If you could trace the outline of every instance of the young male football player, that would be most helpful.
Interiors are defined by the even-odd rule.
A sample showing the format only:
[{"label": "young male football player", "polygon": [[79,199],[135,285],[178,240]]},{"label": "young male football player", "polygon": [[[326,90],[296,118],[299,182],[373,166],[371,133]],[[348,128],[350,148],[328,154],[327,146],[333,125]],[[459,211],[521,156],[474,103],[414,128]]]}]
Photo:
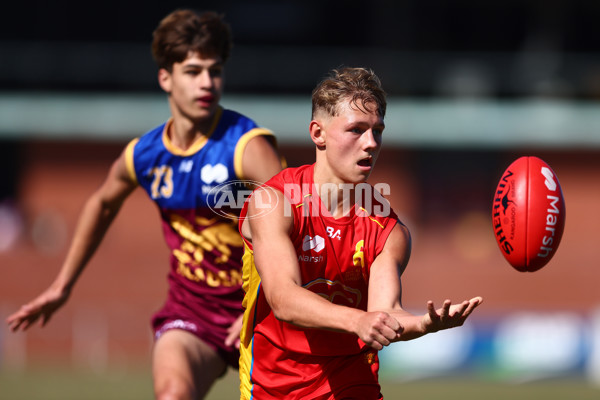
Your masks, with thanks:
[{"label": "young male football player", "polygon": [[430,300],[425,315],[414,315],[401,308],[401,277],[409,260],[411,245],[409,232],[383,197],[366,182],[375,164],[382,144],[386,99],[378,77],[371,70],[360,68],[336,69],[312,91],[312,116],[308,131],[316,148],[315,164],[283,170],[255,192],[247,201],[240,218],[240,232],[244,238],[245,248],[243,269],[245,314],[241,337],[240,379],[242,399],[382,399],[378,377],[378,351],[393,342],[414,339],[426,334],[462,325],[483,299],[476,297],[454,305],[447,299],[438,310]]},{"label": "young male football player", "polygon": [[239,359],[238,342],[242,311],[241,268],[242,243],[235,220],[227,218],[228,213],[214,213],[215,197],[219,187],[234,189],[238,187],[226,183],[241,180],[264,182],[281,170],[281,163],[275,147],[272,133],[245,116],[220,106],[224,82],[224,67],[231,50],[230,28],[219,15],[213,12],[198,13],[191,10],[177,10],[165,17],[154,31],[152,50],[158,69],[158,82],[167,95],[171,113],[169,120],[129,143],[110,169],[104,182],[85,204],[70,249],[57,277],[48,289],[7,319],[13,330],[26,329],[41,317],[43,325],[66,302],[77,279],[94,253],[123,203],[136,187],[141,186],[159,208],[166,243],[171,248],[168,297],[163,307],[153,316],[152,323],[155,335],[153,351],[153,374],[156,399],[202,399],[217,378],[224,374],[228,365],[236,367]]}]

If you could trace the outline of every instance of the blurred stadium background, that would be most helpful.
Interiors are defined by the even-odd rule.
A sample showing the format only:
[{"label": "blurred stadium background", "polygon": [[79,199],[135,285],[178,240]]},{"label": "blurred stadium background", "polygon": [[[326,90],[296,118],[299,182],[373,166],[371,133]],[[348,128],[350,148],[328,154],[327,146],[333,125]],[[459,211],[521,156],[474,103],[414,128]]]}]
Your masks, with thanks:
[{"label": "blurred stadium background", "polygon": [[[163,16],[177,7],[213,9],[224,13],[232,26],[236,43],[228,67],[224,105],[249,115],[275,131],[290,167],[312,161],[314,154],[307,135],[312,87],[330,69],[342,65],[371,67],[379,74],[389,95],[384,148],[371,182],[390,183],[392,206],[412,230],[414,242],[412,259],[404,277],[404,307],[423,313],[427,300],[460,299],[482,294],[486,302],[463,328],[392,346],[382,352],[382,378],[394,399],[393,385],[409,388],[417,381],[475,380],[497,384],[575,380],[591,391],[578,397],[571,387],[564,393],[549,383],[543,398],[594,398],[600,385],[600,267],[597,254],[600,222],[600,54],[598,47],[600,3],[593,1],[475,1],[277,1],[255,1],[110,3],[87,5],[75,1],[12,3],[3,6],[3,21],[0,25],[0,167],[0,315],[3,319],[50,284],[64,256],[82,203],[102,181],[110,164],[128,141],[168,118],[167,101],[156,83],[156,70],[149,51],[152,30]],[[115,398],[149,398],[150,315],[164,301],[167,251],[161,236],[157,211],[140,190],[127,202],[65,308],[44,328],[17,335],[0,328],[0,398],[68,398],[68,388],[78,382],[94,388],[81,374],[106,378],[85,396],[78,392],[73,398],[111,398],[99,388],[142,386],[141,395],[121,391]],[[542,270],[532,274],[517,273],[504,260],[495,243],[491,225],[491,201],[497,181],[509,163],[521,155],[536,155],[549,163],[560,178],[567,206],[567,221],[562,243],[554,259]],[[482,397],[472,385],[443,389],[446,397],[462,392],[461,399]],[[235,387],[235,376],[215,390],[212,398],[229,398],[227,387]],[[524,391],[523,398],[542,398]]]}]

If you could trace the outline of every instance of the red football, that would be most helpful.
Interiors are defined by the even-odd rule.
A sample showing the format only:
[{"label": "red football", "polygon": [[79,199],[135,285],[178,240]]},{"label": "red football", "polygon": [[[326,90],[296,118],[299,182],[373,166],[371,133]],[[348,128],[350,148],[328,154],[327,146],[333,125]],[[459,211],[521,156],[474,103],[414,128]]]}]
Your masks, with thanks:
[{"label": "red football", "polygon": [[545,161],[533,156],[527,156],[516,159],[506,170],[499,181],[493,200],[492,219],[496,242],[507,261],[517,270],[523,272],[532,272],[540,269],[549,262],[557,250],[563,233],[565,222],[565,204],[561,186],[555,173]]}]

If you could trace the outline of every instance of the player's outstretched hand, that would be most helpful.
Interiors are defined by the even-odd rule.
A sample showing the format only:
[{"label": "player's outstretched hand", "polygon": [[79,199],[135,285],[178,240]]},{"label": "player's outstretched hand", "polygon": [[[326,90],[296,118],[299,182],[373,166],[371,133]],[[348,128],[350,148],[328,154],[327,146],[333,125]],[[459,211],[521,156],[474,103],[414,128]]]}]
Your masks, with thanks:
[{"label": "player's outstretched hand", "polygon": [[379,350],[393,342],[398,340],[404,329],[397,319],[385,312],[365,312],[358,321],[358,325],[357,334],[363,342],[377,350]]},{"label": "player's outstretched hand", "polygon": [[17,331],[20,329],[25,331],[41,317],[41,326],[44,326],[49,320],[55,311],[63,305],[67,301],[69,294],[50,287],[32,301],[22,306],[19,310],[8,317],[6,321],[12,331]]},{"label": "player's outstretched hand", "polygon": [[442,307],[438,309],[435,309],[433,301],[428,301],[427,307],[428,309],[428,313],[424,315],[422,321],[425,332],[431,333],[446,329],[462,326],[467,318],[477,306],[481,304],[483,300],[481,297],[476,297],[469,300],[466,300],[459,304],[452,304],[450,300],[445,300]]}]

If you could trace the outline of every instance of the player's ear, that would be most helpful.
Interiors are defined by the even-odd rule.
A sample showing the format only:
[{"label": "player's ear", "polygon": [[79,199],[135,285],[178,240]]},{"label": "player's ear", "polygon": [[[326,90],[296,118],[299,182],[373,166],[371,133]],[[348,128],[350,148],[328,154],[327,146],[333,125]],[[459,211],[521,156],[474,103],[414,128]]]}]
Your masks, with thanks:
[{"label": "player's ear", "polygon": [[312,141],[319,147],[323,147],[325,144],[325,132],[324,127],[321,121],[316,120],[312,120],[309,126],[309,130]]},{"label": "player's ear", "polygon": [[164,68],[160,68],[158,72],[158,82],[161,88],[169,95],[172,89],[172,78],[171,73]]}]

